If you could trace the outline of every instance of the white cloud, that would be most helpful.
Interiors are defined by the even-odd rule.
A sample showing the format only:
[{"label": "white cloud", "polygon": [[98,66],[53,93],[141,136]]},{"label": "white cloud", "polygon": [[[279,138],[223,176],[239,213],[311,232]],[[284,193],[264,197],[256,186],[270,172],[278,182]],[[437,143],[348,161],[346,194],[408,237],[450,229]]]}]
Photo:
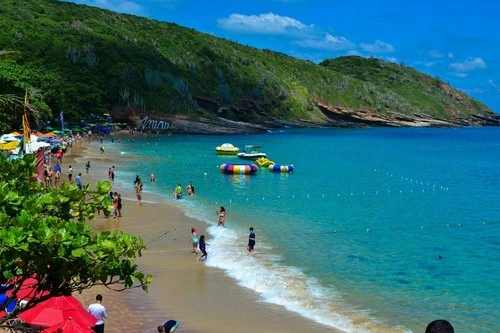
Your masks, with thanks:
[{"label": "white cloud", "polygon": [[450,52],[448,54],[448,58],[451,59],[455,58],[454,57],[454,54]]},{"label": "white cloud", "polygon": [[314,26],[308,26],[295,19],[290,17],[277,15],[271,12],[266,14],[254,15],[231,14],[228,18],[217,19],[219,27],[224,29],[242,32],[265,34],[285,34],[308,29]]},{"label": "white cloud", "polygon": [[347,55],[362,56],[362,53],[358,51],[354,50],[351,50],[347,52]]},{"label": "white cloud", "polygon": [[436,62],[434,61],[427,61],[429,62],[425,62],[424,65],[426,67],[431,67],[436,65]]},{"label": "white cloud", "polygon": [[143,7],[137,3],[132,1],[126,0],[77,0],[79,1],[74,1],[75,3],[84,4],[110,10],[121,13],[126,13],[136,15],[143,15],[145,11]]},{"label": "white cloud", "polygon": [[386,57],[386,60],[393,63],[397,63],[398,61],[398,59],[394,57]]},{"label": "white cloud", "polygon": [[451,68],[457,72],[468,72],[479,69],[483,69],[487,67],[485,62],[481,58],[477,57],[475,58],[470,58],[467,60],[463,62],[457,62],[450,64],[450,68]]},{"label": "white cloud", "polygon": [[440,58],[444,57],[443,52],[442,54],[439,50],[433,49],[434,50],[429,50],[428,53],[429,57],[434,58]]},{"label": "white cloud", "polygon": [[371,53],[390,53],[395,51],[395,48],[390,44],[384,42],[380,40],[376,40],[375,42],[371,44],[367,43],[362,43],[361,42],[360,47],[364,50]]},{"label": "white cloud", "polygon": [[354,44],[344,37],[340,36],[334,36],[328,33],[327,33],[323,39],[307,39],[297,42],[297,44],[303,47],[307,47],[312,48],[330,50],[344,50],[352,48],[355,46]]},{"label": "white cloud", "polygon": [[497,92],[500,92],[500,86],[495,83],[492,79],[489,79],[488,82]]},{"label": "white cloud", "polygon": [[447,74],[453,76],[460,78],[464,78],[468,76],[468,74],[463,72],[452,72]]},{"label": "white cloud", "polygon": [[464,92],[469,95],[476,94],[480,94],[484,93],[484,89],[480,87],[475,87],[477,88],[470,89],[466,88],[458,89]]}]

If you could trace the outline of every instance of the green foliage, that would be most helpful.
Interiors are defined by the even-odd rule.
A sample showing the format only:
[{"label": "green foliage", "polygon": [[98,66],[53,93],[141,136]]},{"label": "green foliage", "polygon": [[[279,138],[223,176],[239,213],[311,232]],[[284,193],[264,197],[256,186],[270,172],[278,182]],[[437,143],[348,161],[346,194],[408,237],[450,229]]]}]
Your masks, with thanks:
[{"label": "green foliage", "polygon": [[96,285],[116,286],[120,289],[140,286],[146,291],[152,277],[138,270],[134,262],[145,248],[145,243],[142,239],[118,231],[112,232],[106,231],[98,233],[94,232],[89,224],[95,217],[95,211],[102,211],[108,217],[112,207],[108,195],[111,186],[109,182],[98,183],[95,190],[88,185],[80,191],[74,183],[62,185],[60,189],[44,188],[41,183],[34,181],[35,157],[32,153],[21,159],[8,161],[0,154],[0,237],[0,280],[4,283],[8,280],[20,283],[27,278],[35,276],[39,282],[38,289],[49,291],[49,295],[33,302],[40,301],[48,297],[82,291]]},{"label": "green foliage", "polygon": [[[133,107],[163,113],[216,114],[216,108],[200,110],[200,100],[208,100],[221,106],[230,106],[251,114],[266,114],[267,118],[308,120],[325,118],[317,106],[318,100],[329,105],[353,109],[363,109],[385,114],[400,113],[411,115],[421,113],[448,118],[457,116],[466,117],[472,114],[487,116],[493,114],[487,107],[476,101],[454,90],[443,89],[441,80],[427,80],[425,75],[407,67],[374,59],[347,57],[326,60],[319,65],[269,50],[260,50],[169,23],[159,22],[140,17],[119,14],[97,8],[65,2],[49,0],[23,0],[23,7],[14,0],[5,0],[0,15],[0,50],[12,50],[16,52],[17,65],[0,63],[0,84],[7,81],[8,85],[0,85],[0,94],[13,93],[12,88],[35,87],[44,92],[43,101],[54,114],[64,109],[67,119],[79,121],[86,114],[97,114],[115,107]],[[294,92],[298,84],[302,88],[297,96]],[[130,92],[127,98],[122,94],[125,87]]]}]

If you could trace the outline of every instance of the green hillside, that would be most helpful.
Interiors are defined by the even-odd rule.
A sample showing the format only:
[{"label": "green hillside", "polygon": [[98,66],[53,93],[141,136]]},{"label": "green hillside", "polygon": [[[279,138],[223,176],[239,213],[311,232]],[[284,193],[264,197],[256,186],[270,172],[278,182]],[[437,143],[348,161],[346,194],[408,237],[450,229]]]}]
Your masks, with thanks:
[{"label": "green hillside", "polygon": [[[254,48],[176,25],[76,4],[47,0],[3,0],[0,4],[0,50],[18,52],[15,61],[0,61],[0,94],[15,94],[24,97],[24,90],[29,89],[32,103],[42,110],[47,120],[63,110],[68,120],[79,121],[83,115],[109,113],[125,120],[136,114],[159,114],[171,117],[183,115],[191,119],[224,117],[228,119],[263,124],[278,120],[335,125],[335,117],[350,122],[349,113],[342,115],[345,110],[357,110],[390,120],[395,115],[413,116],[422,114],[445,120],[494,117],[492,111],[479,102],[451,88],[443,82],[409,68],[375,59],[348,57],[326,60],[319,65],[271,51]],[[0,104],[0,112],[8,113],[6,104]],[[10,122],[21,121],[17,115],[9,118]],[[356,121],[370,123],[369,119],[360,119],[358,115]]]}]

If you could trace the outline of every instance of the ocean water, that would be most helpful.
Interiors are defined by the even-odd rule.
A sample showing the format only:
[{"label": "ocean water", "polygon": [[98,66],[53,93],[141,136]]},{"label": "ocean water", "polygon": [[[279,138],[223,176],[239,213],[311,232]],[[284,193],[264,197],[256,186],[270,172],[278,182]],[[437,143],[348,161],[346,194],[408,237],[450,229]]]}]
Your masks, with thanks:
[{"label": "ocean water", "polygon": [[[291,129],[260,135],[225,136],[151,135],[106,146],[111,150],[118,150],[126,163],[118,168],[118,181],[131,190],[136,173],[144,180],[144,201],[166,200],[182,207],[190,215],[208,223],[209,256],[206,265],[221,268],[241,285],[258,293],[263,302],[276,303],[315,321],[349,332],[423,332],[430,320],[447,318],[458,332],[500,332],[500,300],[500,149],[500,128],[420,129],[375,128],[371,129]],[[277,164],[294,164],[294,173],[273,173],[261,167],[255,175],[224,175],[219,170],[220,164],[245,162],[237,157],[215,155],[214,147],[226,142],[242,148],[247,144],[257,144]],[[197,196],[174,201],[172,191],[179,182],[185,187],[192,180]],[[255,227],[257,243],[255,253],[246,253],[249,226]],[[227,228],[217,227],[216,211],[221,205],[227,209]],[[154,170],[157,180],[155,184],[149,183],[149,174]]]}]

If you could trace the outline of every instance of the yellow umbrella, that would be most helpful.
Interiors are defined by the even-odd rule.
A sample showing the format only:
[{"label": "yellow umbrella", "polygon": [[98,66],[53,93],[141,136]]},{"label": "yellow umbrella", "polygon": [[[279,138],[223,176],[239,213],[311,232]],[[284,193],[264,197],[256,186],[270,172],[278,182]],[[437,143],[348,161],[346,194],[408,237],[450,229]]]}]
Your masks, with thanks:
[{"label": "yellow umbrella", "polygon": [[10,141],[12,142],[0,143],[0,150],[11,150],[17,148],[19,145],[20,141]]}]

